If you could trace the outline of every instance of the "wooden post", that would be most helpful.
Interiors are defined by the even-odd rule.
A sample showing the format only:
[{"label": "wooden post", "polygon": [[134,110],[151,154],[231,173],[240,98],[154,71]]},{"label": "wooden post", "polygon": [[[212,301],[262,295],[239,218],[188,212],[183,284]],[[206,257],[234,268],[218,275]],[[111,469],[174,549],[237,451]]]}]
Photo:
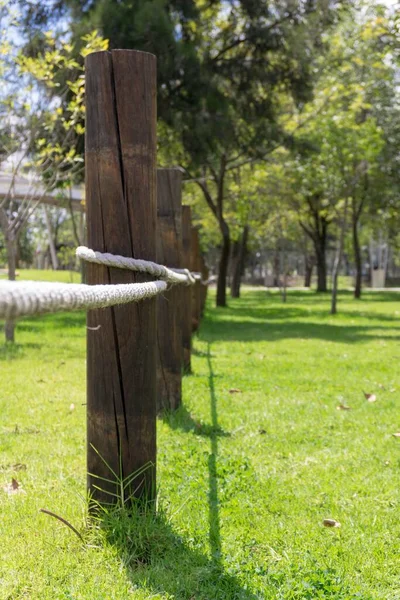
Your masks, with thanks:
[{"label": "wooden post", "polygon": [[[184,286],[182,292],[182,333],[183,355],[183,367],[185,372],[190,373],[191,369],[191,346],[192,324],[192,286]],[[191,208],[188,206],[182,206],[182,267],[191,270]]]},{"label": "wooden post", "polygon": [[[201,314],[201,281],[196,281],[195,285],[192,286],[193,293],[192,298],[192,331],[197,331],[198,327],[199,329]],[[191,270],[195,272],[200,272],[200,264],[199,260],[200,256],[200,250],[198,230],[192,227],[191,234]]]},{"label": "wooden post", "polygon": [[[158,349],[157,382],[157,411],[174,410],[181,405],[182,354],[182,325],[181,316],[183,307],[182,302],[182,293],[184,286],[180,284],[172,287],[164,294],[157,298],[157,327]],[[181,268],[182,229],[182,210],[181,201],[182,175],[180,169],[157,169],[157,262],[169,267]]]},{"label": "wooden post", "polygon": [[[86,60],[86,191],[88,246],[94,250],[156,261],[156,58],[150,54],[131,50],[91,53]],[[132,495],[153,500],[155,495],[156,428],[156,298],[138,303],[88,312],[87,353],[87,388],[88,490],[99,503],[116,502],[115,493],[123,502]],[[130,271],[91,264],[87,264],[87,280],[88,284],[110,284],[140,282],[151,278]],[[121,480],[129,483],[121,493]]]}]

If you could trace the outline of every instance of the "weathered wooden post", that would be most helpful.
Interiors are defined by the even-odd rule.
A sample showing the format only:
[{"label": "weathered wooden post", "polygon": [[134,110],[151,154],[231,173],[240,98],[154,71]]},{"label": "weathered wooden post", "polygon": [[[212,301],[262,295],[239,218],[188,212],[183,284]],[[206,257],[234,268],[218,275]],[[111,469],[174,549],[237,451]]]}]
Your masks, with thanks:
[{"label": "weathered wooden post", "polygon": [[[192,331],[197,331],[198,327],[199,329],[201,314],[201,283],[199,279],[192,287]],[[200,250],[198,230],[192,227],[191,232],[191,270],[195,272],[200,272]]]},{"label": "weathered wooden post", "polygon": [[[182,322],[181,317],[183,308],[182,299],[182,291],[186,287],[180,284],[174,286],[164,294],[157,298],[157,327],[158,349],[157,382],[157,411],[174,410],[181,405],[181,387],[183,354],[182,343]],[[181,268],[182,235],[182,209],[181,202],[182,174],[180,169],[169,169],[157,169],[157,262],[168,267]]]},{"label": "weathered wooden post", "polygon": [[[156,59],[152,54],[131,50],[91,53],[86,60],[86,192],[88,245],[94,250],[156,261]],[[156,298],[138,303],[90,311],[87,320],[87,386],[88,490],[99,503],[110,503],[134,496],[152,500],[155,496],[156,433]],[[140,282],[151,278],[130,271],[87,264],[87,280],[89,284],[110,284]],[[123,479],[127,485],[124,489],[120,486]]]},{"label": "weathered wooden post", "polygon": [[[190,373],[191,369],[191,346],[192,324],[192,286],[184,286],[182,289],[182,333],[183,355],[183,367],[185,372]],[[188,206],[182,206],[182,266],[191,270],[191,208]]]}]

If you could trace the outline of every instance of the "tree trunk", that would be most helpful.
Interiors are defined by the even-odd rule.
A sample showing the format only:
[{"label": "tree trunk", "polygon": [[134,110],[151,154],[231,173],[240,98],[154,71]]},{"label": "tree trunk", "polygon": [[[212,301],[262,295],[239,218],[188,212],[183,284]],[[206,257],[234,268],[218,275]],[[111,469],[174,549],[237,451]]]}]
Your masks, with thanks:
[{"label": "tree trunk", "polygon": [[283,275],[282,290],[281,294],[283,303],[286,303],[287,299],[287,266],[286,253],[287,252],[283,251]]},{"label": "tree trunk", "polygon": [[362,262],[361,251],[358,233],[358,219],[353,215],[352,229],[353,239],[353,244],[355,264],[356,270],[355,278],[355,282],[354,297],[359,299],[361,297],[362,283]]},{"label": "tree trunk", "polygon": [[317,278],[317,292],[327,292],[327,278],[326,255],[326,245],[327,241],[326,236],[325,232],[314,241],[315,251],[316,256]]},{"label": "tree trunk", "polygon": [[[15,281],[16,277],[16,267],[17,245],[17,238],[12,234],[10,234],[6,241],[7,249],[8,277],[9,281]],[[7,319],[5,322],[5,338],[7,342],[15,342],[15,319]]]},{"label": "tree trunk", "polygon": [[314,263],[314,259],[313,255],[309,253],[308,243],[309,241],[309,237],[305,231],[304,233],[304,247],[303,245],[304,251],[304,287],[309,288],[311,285],[312,274]]},{"label": "tree trunk", "polygon": [[21,254],[20,250],[20,246],[19,241],[18,242],[16,245],[15,266],[15,268],[16,270],[20,268],[20,254]]},{"label": "tree trunk", "polygon": [[282,248],[280,252],[280,261],[279,259],[280,268],[279,270],[282,275],[282,278],[279,278],[279,289],[281,294],[282,302],[286,304],[287,296],[287,277],[288,273],[287,254],[286,249]]},{"label": "tree trunk", "polygon": [[53,270],[58,270],[58,259],[56,251],[56,246],[55,241],[53,235],[52,227],[50,219],[48,212],[48,209],[45,205],[43,209],[45,217],[46,226],[48,233],[48,238],[51,258]]},{"label": "tree trunk", "polygon": [[226,296],[227,276],[229,263],[230,249],[230,232],[227,224],[224,220],[220,220],[220,227],[222,235],[222,246],[219,264],[217,287],[216,307],[226,307]]},{"label": "tree trunk", "polygon": [[311,287],[312,276],[313,270],[315,263],[315,258],[314,256],[307,253],[305,257],[305,270],[304,287],[309,288]]},{"label": "tree trunk", "polygon": [[332,287],[331,310],[331,314],[337,314],[337,299],[338,281],[338,277],[342,259],[344,243],[346,224],[347,214],[348,200],[346,199],[344,210],[343,218],[340,231],[339,243],[336,256],[335,258],[332,276]]},{"label": "tree trunk", "polygon": [[231,290],[231,296],[236,298],[240,298],[240,290],[242,274],[243,274],[244,264],[247,248],[247,242],[249,227],[247,224],[243,229],[241,241],[240,241],[237,255],[234,267]]},{"label": "tree trunk", "polygon": [[286,303],[287,299],[287,276],[286,271],[283,275],[283,280],[282,295],[281,293],[283,303]]},{"label": "tree trunk", "polygon": [[231,291],[231,296],[236,297],[234,294],[234,285],[235,275],[237,270],[239,258],[240,246],[240,240],[234,240],[231,245],[230,262],[230,278],[229,276]]},{"label": "tree trunk", "polygon": [[277,246],[274,252],[273,261],[273,287],[279,287],[280,283],[279,274],[280,276],[280,261],[279,250],[278,246]]}]

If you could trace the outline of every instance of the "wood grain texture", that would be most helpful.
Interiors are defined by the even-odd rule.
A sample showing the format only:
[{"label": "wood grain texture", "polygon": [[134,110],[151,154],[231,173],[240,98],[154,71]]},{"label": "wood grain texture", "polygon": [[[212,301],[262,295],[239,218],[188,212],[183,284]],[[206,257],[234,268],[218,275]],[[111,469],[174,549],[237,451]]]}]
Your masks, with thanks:
[{"label": "wood grain texture", "polygon": [[[182,323],[181,319],[184,285],[174,285],[164,295],[157,297],[157,327],[158,349],[157,382],[157,411],[174,410],[181,405],[182,395],[182,362],[183,358],[182,341]],[[180,268],[182,263],[181,257],[182,249],[182,210],[181,201],[182,175],[180,169],[157,169],[157,262],[170,267]]]},{"label": "wood grain texture", "polygon": [[[88,245],[94,250],[150,260],[156,260],[156,61],[153,55],[135,51],[95,52],[86,58],[86,190]],[[125,495],[134,494],[152,499],[155,495],[156,427],[156,298],[139,303],[88,312],[87,357],[87,383],[88,489],[97,501],[105,503],[115,501],[116,485],[97,479],[101,477],[114,481],[116,477],[125,479],[151,463],[143,474],[134,478]],[[126,283],[145,281],[145,276],[123,270],[87,264],[87,283],[92,284]]]},{"label": "wood grain texture", "polygon": [[[184,372],[191,373],[191,347],[192,325],[192,291],[191,286],[185,286],[182,291],[182,312],[181,316],[182,326],[183,364]],[[182,267],[191,269],[191,208],[188,206],[182,206]]]}]

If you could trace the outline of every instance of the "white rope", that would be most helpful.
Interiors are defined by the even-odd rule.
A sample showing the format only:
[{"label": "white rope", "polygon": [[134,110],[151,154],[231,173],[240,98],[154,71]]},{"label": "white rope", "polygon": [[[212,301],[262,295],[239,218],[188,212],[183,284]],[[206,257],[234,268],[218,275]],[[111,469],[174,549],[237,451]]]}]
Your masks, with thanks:
[{"label": "white rope", "polygon": [[208,285],[215,282],[216,280],[216,276],[211,276],[206,280],[201,279],[201,284],[205,286],[209,286]]},{"label": "white rope", "polygon": [[108,253],[103,253],[95,251],[83,246],[79,246],[76,251],[77,257],[88,262],[145,273],[159,278],[169,283],[177,284],[182,283],[189,285],[193,285],[195,281],[192,273],[186,269],[171,269],[162,265],[149,261],[125,257]]},{"label": "white rope", "polygon": [[7,280],[0,282],[0,319],[11,319],[26,315],[35,315],[50,312],[69,310],[92,309],[109,307],[114,305],[135,302],[158,295],[167,289],[167,283],[162,281],[133,284],[97,285],[90,286],[83,284],[68,284],[48,282],[37,282],[33,281],[11,282]]},{"label": "white rope", "polygon": [[184,269],[171,269],[153,262],[93,251],[86,247],[77,247],[76,254],[79,258],[90,262],[149,274],[162,279],[152,282],[133,284],[100,285],[68,284],[30,281],[16,282],[5,281],[0,283],[0,319],[11,319],[21,316],[39,314],[64,310],[73,310],[102,308],[124,303],[135,302],[158,295],[167,289],[167,283],[193,285],[198,281],[207,286],[212,279],[204,281],[201,274]]}]

